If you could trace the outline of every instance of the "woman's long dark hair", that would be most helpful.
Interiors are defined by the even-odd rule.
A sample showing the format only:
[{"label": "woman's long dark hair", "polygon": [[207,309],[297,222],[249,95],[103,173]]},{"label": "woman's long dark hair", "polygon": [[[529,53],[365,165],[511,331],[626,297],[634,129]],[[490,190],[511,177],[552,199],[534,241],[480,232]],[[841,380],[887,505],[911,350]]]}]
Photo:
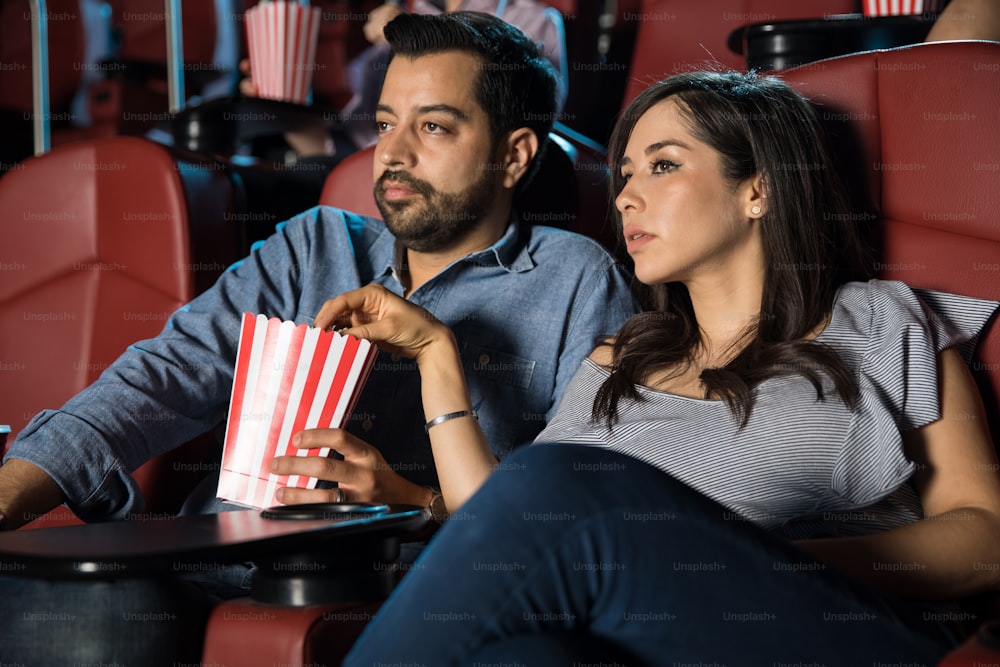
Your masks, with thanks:
[{"label": "woman's long dark hair", "polygon": [[[853,408],[858,392],[853,376],[834,350],[806,338],[828,319],[839,285],[868,276],[862,247],[844,189],[829,158],[822,129],[810,104],[781,80],[749,73],[691,72],[673,76],[646,89],[623,111],[610,140],[612,198],[625,186],[619,167],[634,126],[647,110],[669,98],[675,100],[693,136],[720,153],[723,175],[734,187],[755,174],[762,175],[768,208],[760,220],[766,266],[760,315],[736,342],[744,348],[724,367],[705,369],[700,376],[707,397],[725,400],[742,428],[748,422],[753,405],[753,388],[771,378],[786,375],[804,375],[823,399],[821,372],[831,378],[842,400]],[[610,428],[616,420],[620,398],[641,399],[637,388],[655,372],[673,368],[680,375],[701,345],[701,334],[685,284],[676,282],[641,287],[648,311],[630,319],[613,340],[611,372],[594,399],[593,418],[606,421]],[[617,230],[621,236],[622,218],[615,208]]]}]

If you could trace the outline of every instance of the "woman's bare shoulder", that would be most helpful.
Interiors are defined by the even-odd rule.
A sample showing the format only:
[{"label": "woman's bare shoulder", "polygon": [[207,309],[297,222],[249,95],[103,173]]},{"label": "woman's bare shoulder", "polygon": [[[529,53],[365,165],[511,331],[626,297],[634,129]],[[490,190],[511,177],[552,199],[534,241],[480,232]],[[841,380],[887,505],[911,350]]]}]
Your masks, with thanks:
[{"label": "woman's bare shoulder", "polygon": [[615,341],[615,337],[611,336],[600,343],[592,352],[588,358],[595,363],[603,367],[607,367],[611,366],[613,359],[613,346]]}]

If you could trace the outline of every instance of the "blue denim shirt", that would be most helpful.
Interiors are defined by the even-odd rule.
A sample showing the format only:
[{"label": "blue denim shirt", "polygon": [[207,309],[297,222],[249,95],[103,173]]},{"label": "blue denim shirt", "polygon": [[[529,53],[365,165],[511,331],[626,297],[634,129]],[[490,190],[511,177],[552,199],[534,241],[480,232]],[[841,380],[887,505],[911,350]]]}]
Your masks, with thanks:
[{"label": "blue denim shirt", "polygon": [[[59,409],[41,412],[22,431],[7,456],[30,461],[45,470],[62,488],[70,508],[86,520],[119,518],[142,509],[142,498],[130,472],[146,461],[218,425],[224,419],[230,399],[241,317],[245,311],[309,324],[327,298],[373,282],[402,295],[395,239],[381,222],[324,206],[309,210],[278,226],[278,232],[223,274],[213,287],[176,312],[156,338],[135,343],[90,386]],[[547,422],[575,371],[600,335],[613,333],[638,309],[613,258],[598,243],[574,233],[512,222],[502,239],[491,247],[455,261],[408,297],[451,327],[458,341],[473,402],[486,435],[498,458],[531,441]],[[387,461],[400,475],[420,484],[437,484],[422,408],[419,375],[413,361],[381,353],[347,427],[351,432],[380,449]]]}]

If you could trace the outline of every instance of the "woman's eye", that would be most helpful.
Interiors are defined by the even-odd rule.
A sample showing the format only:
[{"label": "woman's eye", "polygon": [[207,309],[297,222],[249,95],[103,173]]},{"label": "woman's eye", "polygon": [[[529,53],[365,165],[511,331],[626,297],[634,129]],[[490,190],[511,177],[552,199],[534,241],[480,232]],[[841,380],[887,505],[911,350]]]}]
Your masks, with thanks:
[{"label": "woman's eye", "polygon": [[630,179],[632,177],[632,173],[624,173],[624,172],[620,174],[623,183],[627,183]]},{"label": "woman's eye", "polygon": [[375,125],[377,133],[382,134],[390,129],[390,123],[386,121],[376,121]]},{"label": "woman's eye", "polygon": [[652,163],[652,173],[656,174],[667,173],[671,172],[679,166],[677,163],[669,160],[659,160]]}]

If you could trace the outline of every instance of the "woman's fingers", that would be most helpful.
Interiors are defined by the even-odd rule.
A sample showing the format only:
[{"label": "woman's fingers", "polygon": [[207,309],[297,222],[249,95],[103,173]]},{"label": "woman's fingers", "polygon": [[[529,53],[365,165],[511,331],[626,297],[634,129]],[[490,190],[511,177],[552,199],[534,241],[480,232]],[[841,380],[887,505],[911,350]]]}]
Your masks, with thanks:
[{"label": "woman's fingers", "polygon": [[411,357],[416,357],[422,349],[439,338],[446,327],[424,309],[409,302],[381,286],[371,285],[338,296],[325,302],[314,320],[314,326],[329,330],[333,327],[343,333],[379,343],[384,349]]},{"label": "woman's fingers", "polygon": [[362,323],[371,319],[377,319],[385,314],[384,300],[389,296],[398,298],[383,287],[375,285],[371,285],[347,292],[325,302],[314,319],[314,326],[325,329],[333,328],[337,325],[348,326]]}]

